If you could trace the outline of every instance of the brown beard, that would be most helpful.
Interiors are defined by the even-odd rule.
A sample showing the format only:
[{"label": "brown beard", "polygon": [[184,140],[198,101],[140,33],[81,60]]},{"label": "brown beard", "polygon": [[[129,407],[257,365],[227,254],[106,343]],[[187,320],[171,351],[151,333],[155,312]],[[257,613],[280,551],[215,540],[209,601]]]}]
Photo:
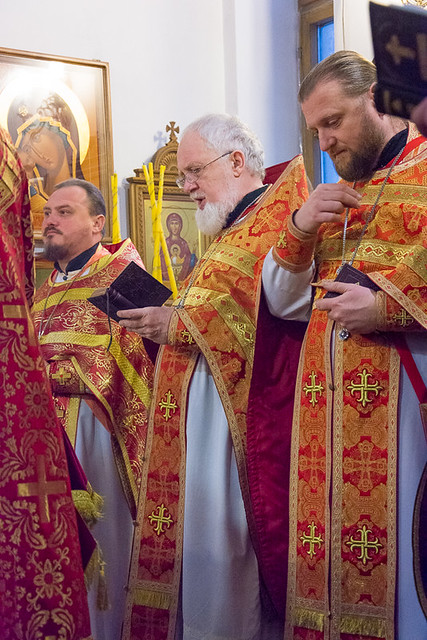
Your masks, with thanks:
[{"label": "brown beard", "polygon": [[43,253],[43,257],[47,260],[53,262],[57,261],[62,260],[67,257],[68,252],[67,248],[63,246],[45,245]]},{"label": "brown beard", "polygon": [[367,119],[364,134],[364,141],[360,148],[354,151],[348,151],[350,158],[344,166],[340,166],[339,157],[337,163],[333,160],[337,173],[345,180],[350,182],[369,179],[373,174],[381,152],[385,145],[386,141],[383,133],[373,126],[372,122]]}]

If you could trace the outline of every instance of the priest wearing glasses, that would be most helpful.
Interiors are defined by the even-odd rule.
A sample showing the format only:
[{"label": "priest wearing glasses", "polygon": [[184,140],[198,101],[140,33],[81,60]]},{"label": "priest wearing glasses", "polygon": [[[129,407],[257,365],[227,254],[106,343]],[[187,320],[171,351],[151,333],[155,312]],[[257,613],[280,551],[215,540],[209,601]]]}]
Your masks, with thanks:
[{"label": "priest wearing glasses", "polygon": [[[208,115],[187,126],[178,148],[178,184],[197,204],[196,221],[199,229],[214,239],[183,285],[173,306],[121,312],[123,326],[163,345],[158,354],[146,452],[146,462],[139,505],[124,638],[219,638],[236,639],[279,638],[283,635],[287,514],[286,447],[287,439],[282,435],[290,430],[290,412],[283,422],[273,422],[274,399],[269,407],[270,421],[258,417],[259,394],[258,357],[264,366],[265,394],[269,376],[274,370],[291,399],[302,331],[299,324],[289,330],[289,344],[281,362],[270,360],[256,340],[259,317],[269,318],[262,304],[261,277],[263,260],[283,229],[285,217],[301,205],[308,196],[301,156],[290,162],[275,186],[264,186],[263,150],[257,137],[237,118],[227,115]],[[279,335],[273,331],[269,333],[277,356]],[[271,317],[278,325],[288,324]]]}]

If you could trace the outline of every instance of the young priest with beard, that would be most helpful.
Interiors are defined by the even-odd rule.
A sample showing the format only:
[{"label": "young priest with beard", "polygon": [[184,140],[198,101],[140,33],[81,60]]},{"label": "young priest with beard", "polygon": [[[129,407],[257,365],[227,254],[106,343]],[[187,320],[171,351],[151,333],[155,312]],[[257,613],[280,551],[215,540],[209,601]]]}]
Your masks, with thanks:
[{"label": "young priest with beard", "polygon": [[[421,608],[425,602],[418,558],[426,528],[417,524],[417,494],[427,455],[427,449],[419,405],[427,401],[427,297],[426,293],[427,141],[411,123],[377,112],[374,100],[376,66],[355,52],[339,51],[318,64],[303,81],[299,95],[307,126],[318,138],[320,148],[329,154],[343,182],[319,185],[287,223],[285,234],[264,262],[263,282],[273,314],[287,319],[291,306],[302,302],[300,319],[311,315],[300,360],[295,401],[290,493],[291,499],[286,639],[315,634],[325,640],[354,637],[422,640],[427,637],[427,623]],[[310,290],[316,289],[315,304],[302,306]]]},{"label": "young priest with beard", "polygon": [[145,446],[148,407],[151,396],[153,367],[140,337],[125,330],[87,300],[98,287],[107,287],[132,260],[143,266],[139,254],[128,238],[120,244],[102,246],[101,242],[105,220],[105,205],[101,192],[88,181],[71,179],[56,185],[44,208],[44,220],[42,226],[45,257],[55,262],[55,269],[37,292],[34,312],[42,353],[46,363],[58,417],[67,433],[93,490],[104,498],[102,517],[90,528],[103,553],[108,602],[99,602],[97,597],[103,591],[93,588],[89,593],[91,625],[94,640],[118,640],[122,625],[133,528]]}]

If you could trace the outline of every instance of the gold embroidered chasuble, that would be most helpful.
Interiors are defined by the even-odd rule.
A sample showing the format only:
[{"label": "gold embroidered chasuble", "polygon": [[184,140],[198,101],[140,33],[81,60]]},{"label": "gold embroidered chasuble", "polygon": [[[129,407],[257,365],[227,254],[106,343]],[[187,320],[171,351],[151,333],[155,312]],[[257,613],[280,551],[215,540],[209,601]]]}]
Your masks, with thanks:
[{"label": "gold embroidered chasuble", "polygon": [[133,517],[136,513],[136,502],[144,455],[149,402],[151,397],[153,366],[146,353],[142,340],[137,334],[129,332],[113,321],[109,324],[107,316],[87,300],[98,287],[107,287],[132,260],[142,265],[139,255],[129,239],[122,243],[108,247],[99,247],[88,273],[68,281],[55,283],[56,270],[37,292],[34,310],[36,327],[42,332],[40,339],[43,355],[46,361],[58,415],[74,447],[80,403],[86,402],[94,414],[111,434],[114,455],[124,491]]},{"label": "gold embroidered chasuble", "polygon": [[0,381],[1,391],[0,414],[0,636],[2,640],[64,638],[71,640],[90,640],[90,626],[74,505],[72,500],[62,433],[56,420],[44,363],[35,332],[30,310],[33,296],[33,239],[26,177],[10,140],[0,128]]},{"label": "gold embroidered chasuble", "polygon": [[285,218],[303,203],[308,194],[301,156],[289,164],[281,178],[262,197],[260,201],[214,240],[183,287],[169,328],[169,344],[161,348],[157,359],[154,388],[147,440],[147,465],[143,473],[130,580],[130,586],[123,638],[127,640],[148,637],[158,640],[164,638],[173,639],[178,606],[182,556],[186,436],[186,407],[190,382],[199,353],[206,358],[227,417],[233,444],[251,539],[257,552],[257,532],[254,525],[247,473],[246,444],[246,415],[254,355],[255,337],[263,260],[283,229]]},{"label": "gold embroidered chasuble", "polygon": [[[397,547],[397,430],[400,359],[392,344],[392,331],[414,331],[424,333],[427,327],[427,142],[411,124],[406,146],[386,185],[356,255],[354,266],[367,274],[379,287],[380,320],[377,333],[352,336],[343,343],[325,313],[314,308],[304,341],[296,388],[291,461],[290,539],[286,628],[285,638],[303,640],[355,640],[359,638],[394,638]],[[317,269],[316,280],[334,279],[342,256],[343,224],[321,225],[318,237],[298,231],[290,220],[287,232],[274,249],[275,260],[286,269],[296,272],[307,269],[314,256]],[[349,212],[345,260],[350,260],[364,224],[387,172],[385,168],[376,172],[372,180],[354,185],[362,195],[361,208]]]}]

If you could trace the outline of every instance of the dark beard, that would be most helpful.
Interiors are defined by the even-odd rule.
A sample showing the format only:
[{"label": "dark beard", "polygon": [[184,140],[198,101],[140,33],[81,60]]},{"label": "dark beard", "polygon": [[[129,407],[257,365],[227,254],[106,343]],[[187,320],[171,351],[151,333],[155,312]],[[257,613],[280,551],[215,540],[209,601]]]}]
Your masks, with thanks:
[{"label": "dark beard", "polygon": [[43,257],[47,260],[51,262],[56,262],[62,260],[67,257],[67,248],[63,246],[47,245],[44,248]]},{"label": "dark beard", "polygon": [[376,149],[369,153],[364,150],[363,154],[356,152],[351,152],[351,160],[343,167],[339,167],[335,165],[336,170],[340,177],[349,182],[364,180],[370,179],[374,172],[374,168],[380,154],[377,149]]},{"label": "dark beard", "polygon": [[363,148],[350,152],[350,160],[342,167],[334,163],[337,173],[345,180],[350,182],[370,179],[373,174],[382,150],[386,142],[383,134],[371,125],[368,124],[365,129]]}]

